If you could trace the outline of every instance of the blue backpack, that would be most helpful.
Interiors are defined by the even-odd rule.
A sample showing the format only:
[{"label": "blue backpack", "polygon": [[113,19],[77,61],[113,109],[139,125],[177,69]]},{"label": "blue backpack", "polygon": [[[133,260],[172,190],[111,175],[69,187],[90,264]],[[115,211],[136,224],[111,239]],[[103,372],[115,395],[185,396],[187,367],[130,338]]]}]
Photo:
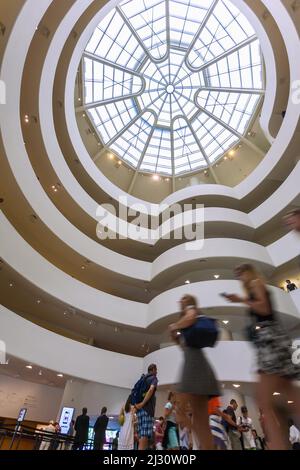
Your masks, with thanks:
[{"label": "blue backpack", "polygon": [[218,326],[216,319],[215,319],[201,315],[199,315],[195,323],[189,327],[181,330],[181,334],[184,336],[185,342],[188,347],[201,349],[199,348],[213,347],[216,343],[219,335],[219,331]]},{"label": "blue backpack", "polygon": [[148,384],[147,379],[150,376],[148,375],[143,374],[139,380],[138,380],[134,386],[134,387],[131,392],[131,404],[134,405],[142,402],[149,388]]}]

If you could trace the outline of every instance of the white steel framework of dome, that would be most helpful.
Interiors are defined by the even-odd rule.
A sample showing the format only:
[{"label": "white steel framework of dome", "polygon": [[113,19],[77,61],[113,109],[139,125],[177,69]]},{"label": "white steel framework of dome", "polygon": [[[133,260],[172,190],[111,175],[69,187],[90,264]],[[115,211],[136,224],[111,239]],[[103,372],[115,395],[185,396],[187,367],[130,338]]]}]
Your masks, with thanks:
[{"label": "white steel framework of dome", "polygon": [[102,20],[92,35],[83,56],[83,72],[84,106],[105,148],[112,151],[137,171],[174,176],[186,173],[199,171],[210,166],[244,138],[263,99],[263,62],[259,42],[254,30],[244,15],[229,0],[125,0]]}]

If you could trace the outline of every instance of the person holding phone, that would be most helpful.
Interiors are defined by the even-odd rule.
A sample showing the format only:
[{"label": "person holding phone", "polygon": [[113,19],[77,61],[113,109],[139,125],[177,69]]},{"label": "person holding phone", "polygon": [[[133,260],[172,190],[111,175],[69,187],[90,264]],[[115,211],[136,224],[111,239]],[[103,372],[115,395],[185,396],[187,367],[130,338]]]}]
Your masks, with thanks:
[{"label": "person holding phone", "polygon": [[300,396],[298,388],[292,382],[300,379],[300,366],[292,362],[292,354],[291,341],[281,325],[273,308],[271,296],[263,279],[251,264],[243,264],[235,269],[236,276],[242,283],[246,293],[246,297],[234,294],[225,294],[229,302],[245,304],[249,309],[249,316],[251,321],[249,339],[251,339],[257,351],[257,356],[259,380],[256,391],[258,406],[264,410],[266,431],[268,436],[269,450],[287,450],[289,446],[285,431],[285,423],[282,417],[277,416],[276,404],[272,398],[274,391],[278,391],[288,399],[294,402],[295,413],[300,415]]}]

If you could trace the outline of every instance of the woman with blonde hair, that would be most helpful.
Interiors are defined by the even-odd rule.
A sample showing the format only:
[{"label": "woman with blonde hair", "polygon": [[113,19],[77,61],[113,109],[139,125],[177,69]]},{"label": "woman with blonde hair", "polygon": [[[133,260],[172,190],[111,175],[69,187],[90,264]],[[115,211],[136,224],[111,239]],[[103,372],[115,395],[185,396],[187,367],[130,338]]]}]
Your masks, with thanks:
[{"label": "woman with blonde hair", "polygon": [[229,301],[235,303],[243,303],[248,306],[251,323],[248,329],[248,339],[252,341],[257,351],[259,381],[256,392],[258,405],[264,410],[266,431],[268,438],[268,445],[271,450],[284,450],[289,448],[288,441],[285,434],[285,427],[282,420],[276,415],[276,408],[273,397],[274,391],[285,395],[287,400],[293,401],[296,414],[300,415],[300,404],[299,389],[292,382],[300,379],[300,367],[293,363],[292,356],[291,340],[281,325],[273,308],[270,294],[263,279],[251,264],[243,264],[235,269],[236,276],[242,283],[246,292],[245,299],[235,294],[224,294]]},{"label": "woman with blonde hair", "polygon": [[180,319],[169,327],[173,340],[179,344],[183,348],[184,356],[184,364],[180,383],[177,389],[176,397],[177,405],[177,414],[181,414],[184,420],[186,417],[186,405],[190,404],[192,416],[191,427],[194,441],[197,447],[201,447],[201,450],[210,450],[214,449],[213,440],[209,425],[208,408],[208,402],[210,398],[220,395],[219,387],[214,372],[201,348],[189,347],[185,342],[183,334],[178,334],[183,330],[190,327],[195,324],[198,318],[199,314],[195,297],[188,295],[184,295],[180,301],[181,309]]}]

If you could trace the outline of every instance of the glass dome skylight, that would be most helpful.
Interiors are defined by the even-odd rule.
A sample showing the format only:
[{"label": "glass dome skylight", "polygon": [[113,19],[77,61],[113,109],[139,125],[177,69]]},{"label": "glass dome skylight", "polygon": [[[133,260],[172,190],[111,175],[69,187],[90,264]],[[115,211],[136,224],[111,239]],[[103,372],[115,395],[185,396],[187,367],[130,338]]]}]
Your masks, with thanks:
[{"label": "glass dome skylight", "polygon": [[208,167],[238,143],[246,133],[263,95],[262,60],[259,42],[251,25],[242,13],[228,0],[125,0],[102,20],[94,32],[85,50],[83,60],[84,106],[106,149],[110,149],[137,171],[173,175],[196,171]]}]

